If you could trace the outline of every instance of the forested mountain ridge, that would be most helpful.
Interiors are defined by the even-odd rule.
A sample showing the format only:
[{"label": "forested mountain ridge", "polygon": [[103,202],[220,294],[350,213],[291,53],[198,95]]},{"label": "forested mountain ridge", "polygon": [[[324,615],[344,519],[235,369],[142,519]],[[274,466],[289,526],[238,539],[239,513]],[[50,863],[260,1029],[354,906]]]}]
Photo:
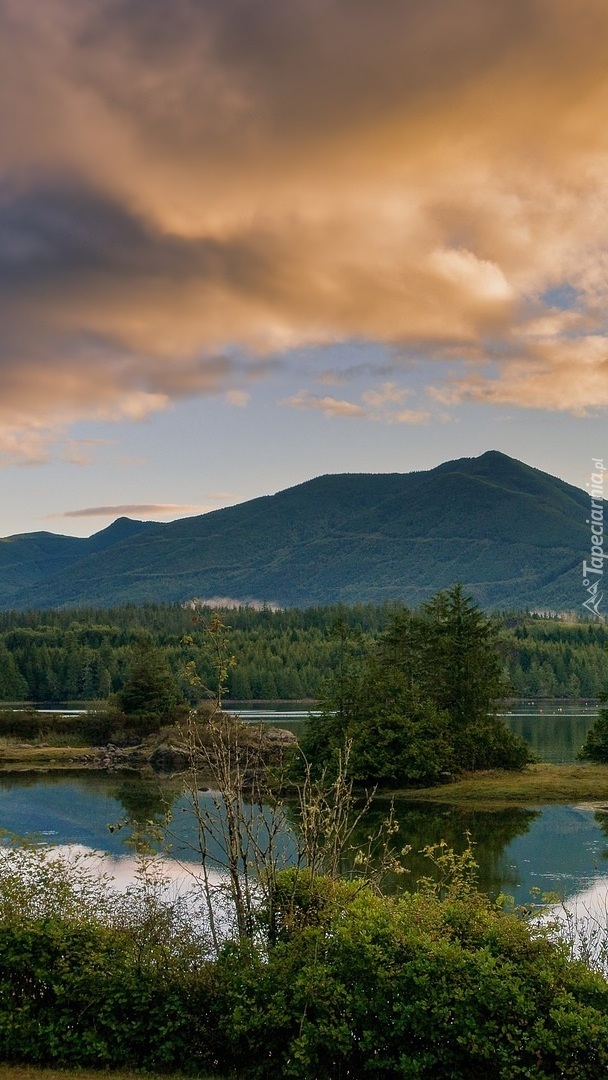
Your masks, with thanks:
[{"label": "forested mountain ridge", "polygon": [[106,528],[88,538],[66,536],[44,531],[27,534],[19,534],[0,539],[0,607],[5,608],[10,607],[12,597],[40,582],[45,582],[54,578],[78,563],[89,555],[101,553],[151,527],[152,523],[137,521],[122,516]]},{"label": "forested mountain ridge", "polygon": [[160,525],[123,520],[86,540],[37,533],[0,541],[0,607],[17,609],[152,602],[180,602],[192,597],[231,597],[243,603],[255,600],[288,607],[312,604],[374,602],[395,599],[414,605],[459,580],[482,607],[572,608],[580,606],[580,566],[588,548],[588,496],[581,490],[497,452],[492,450],[477,458],[462,458],[421,473],[325,475],[281,492],[199,516]]}]

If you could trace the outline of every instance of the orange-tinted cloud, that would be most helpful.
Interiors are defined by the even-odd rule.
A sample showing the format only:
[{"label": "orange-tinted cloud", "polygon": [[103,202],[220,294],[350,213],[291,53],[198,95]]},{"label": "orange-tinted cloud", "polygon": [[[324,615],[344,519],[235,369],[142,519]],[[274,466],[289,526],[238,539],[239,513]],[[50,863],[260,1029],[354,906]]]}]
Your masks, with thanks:
[{"label": "orange-tinted cloud", "polygon": [[308,409],[322,412],[328,418],[338,417],[349,418],[358,418],[366,415],[364,408],[358,404],[328,396],[320,396],[306,390],[301,390],[295,395],[283,400],[280,404],[300,409]]},{"label": "orange-tinted cloud", "polygon": [[[281,401],[281,405],[302,409],[318,411],[328,418],[366,419],[390,424],[397,423],[421,424],[429,421],[431,414],[428,409],[403,409],[399,407],[410,394],[408,389],[401,388],[392,382],[383,382],[377,390],[365,391],[361,396],[361,404],[342,399],[337,399],[331,396],[322,396],[303,389],[296,394]],[[451,397],[455,398],[455,390],[450,390]]]},{"label": "orange-tinted cloud", "polygon": [[207,506],[186,504],[139,504],[133,503],[85,508],[52,515],[53,517],[70,518],[110,517],[114,518],[118,516],[132,516],[139,518],[174,517],[204,513],[211,508]]},{"label": "orange-tinted cloud", "polygon": [[[0,151],[0,460],[36,460],[78,418],[139,419],[183,396],[230,391],[261,371],[259,364],[296,346],[376,338],[435,366],[428,377],[438,397],[581,411],[605,407],[608,282],[608,78],[605,61],[608,9],[604,0],[425,0],[264,0],[81,0],[3,0],[0,4],[0,94],[4,110]],[[450,381],[450,362],[465,359],[471,365],[464,380]],[[499,374],[489,377],[474,366],[491,359]]]}]

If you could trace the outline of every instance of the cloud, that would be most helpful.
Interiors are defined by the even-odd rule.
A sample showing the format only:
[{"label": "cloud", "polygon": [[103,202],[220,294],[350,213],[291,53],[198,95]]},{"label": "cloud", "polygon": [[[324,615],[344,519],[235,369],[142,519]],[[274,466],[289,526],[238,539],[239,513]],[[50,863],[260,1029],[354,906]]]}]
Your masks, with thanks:
[{"label": "cloud", "polygon": [[[255,5],[246,0],[82,0],[4,0],[0,6],[0,98],[4,103],[0,157],[0,462],[41,462],[77,419],[140,420],[187,396],[246,393],[247,379],[272,375],[274,362],[296,348],[375,339],[391,347],[395,366],[411,355],[433,369],[428,382],[453,399],[583,411],[606,407],[604,354],[608,297],[608,97],[603,46],[608,36],[608,9],[603,0],[451,0],[355,0],[271,0]],[[464,359],[476,366],[492,360],[494,375],[479,367],[454,384],[451,364]]]},{"label": "cloud", "polygon": [[93,459],[93,449],[101,445],[109,445],[111,440],[95,439],[70,439],[65,442],[62,454],[62,459],[71,464],[82,466],[86,466],[92,463]]},{"label": "cloud", "polygon": [[138,518],[142,518],[162,516],[170,516],[174,517],[198,514],[206,512],[211,508],[206,506],[183,504],[121,504],[86,508],[58,513],[50,516],[54,518],[66,518],[70,519],[77,518],[134,516]]},{"label": "cloud", "polygon": [[367,390],[361,395],[363,402],[371,408],[380,408],[388,404],[401,404],[411,393],[410,389],[400,387],[395,383],[391,381],[387,381],[382,383],[378,389]]},{"label": "cloud", "polygon": [[501,405],[517,405],[523,408],[569,412],[582,417],[599,413],[608,407],[608,344],[603,336],[589,337],[583,341],[575,340],[556,342],[539,341],[531,347],[527,356],[509,359],[503,364],[497,378],[474,372],[456,378],[441,386],[428,388],[431,398],[445,405],[454,405],[466,400]]},{"label": "cloud", "polygon": [[[398,423],[408,423],[417,424],[429,422],[432,414],[426,409],[395,409],[413,392],[407,388],[403,388],[392,382],[383,382],[378,389],[371,389],[363,392],[361,396],[362,404],[341,400],[328,396],[321,396],[303,389],[293,396],[282,400],[279,404],[300,409],[310,409],[322,412],[328,418],[343,417],[348,418],[365,419],[389,424]],[[458,393],[452,389],[451,394]]]},{"label": "cloud", "polygon": [[393,414],[392,420],[397,423],[410,424],[425,424],[429,422],[431,418],[431,414],[428,410],[422,409],[416,410],[402,410]]},{"label": "cloud", "polygon": [[322,385],[329,386],[341,386],[362,377],[375,378],[393,375],[398,364],[360,363],[345,367],[320,371],[315,380]]},{"label": "cloud", "polygon": [[365,411],[362,406],[345,400],[341,400],[328,396],[321,397],[306,390],[300,390],[297,394],[280,402],[281,405],[288,405],[300,409],[310,409],[322,412],[328,418],[340,417],[351,418],[366,416]]},{"label": "cloud", "polygon": [[235,407],[244,408],[248,404],[251,395],[247,392],[239,389],[233,389],[226,392],[225,397],[226,403]]}]

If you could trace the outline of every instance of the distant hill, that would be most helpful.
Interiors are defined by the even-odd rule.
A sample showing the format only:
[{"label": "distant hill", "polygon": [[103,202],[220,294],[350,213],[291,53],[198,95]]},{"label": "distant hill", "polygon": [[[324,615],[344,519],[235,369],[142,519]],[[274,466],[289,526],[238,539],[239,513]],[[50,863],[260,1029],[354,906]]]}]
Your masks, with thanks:
[{"label": "distant hill", "polygon": [[346,474],[322,476],[279,493],[206,514],[163,524],[137,522],[124,518],[86,540],[38,532],[0,540],[0,609],[16,609],[174,601],[225,596],[244,603],[255,601],[287,606],[400,599],[414,606],[439,589],[461,581],[483,607],[579,608],[581,601],[581,563],[589,548],[588,496],[581,490],[494,450],[480,456],[447,462],[430,471],[401,474]]}]

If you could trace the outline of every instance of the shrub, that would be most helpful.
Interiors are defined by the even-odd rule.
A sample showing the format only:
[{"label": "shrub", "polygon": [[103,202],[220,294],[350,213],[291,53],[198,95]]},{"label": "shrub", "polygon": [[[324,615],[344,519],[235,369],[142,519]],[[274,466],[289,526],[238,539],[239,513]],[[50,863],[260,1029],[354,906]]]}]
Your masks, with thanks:
[{"label": "shrub", "polygon": [[500,1080],[560,1077],[593,1080],[608,1070],[608,986],[601,977],[568,960],[563,949],[532,933],[529,927],[498,911],[482,897],[440,900],[432,895],[408,895],[398,902],[338,885],[332,904],[324,881],[317,897],[298,896],[299,910],[315,912],[312,921],[294,919],[266,961],[231,949],[218,961],[212,1020],[230,1053],[225,1063],[245,1077],[264,1080],[276,1077],[315,1077],[442,1078],[453,1080],[491,1075]]},{"label": "shrub", "polygon": [[39,846],[0,850],[0,1060],[41,1065],[187,1069],[207,1066],[205,1009],[210,968],[200,933],[193,927],[182,904],[162,900],[163,881],[154,871],[154,863],[142,867],[137,882],[125,893],[116,892],[108,878],[99,877],[83,857],[74,860]]},{"label": "shrub", "polygon": [[38,1065],[135,1067],[147,1069],[184,1068],[186,1064],[201,1064],[205,1056],[204,996],[201,977],[164,971],[161,967],[141,964],[129,936],[98,925],[72,925],[56,920],[45,920],[20,927],[3,927],[0,931],[0,1058],[5,1061],[34,1063]]},{"label": "shrub", "polygon": [[446,861],[445,883],[391,901],[354,882],[334,881],[292,869],[278,875],[274,904],[279,929],[273,946],[229,943],[212,963],[170,907],[157,904],[147,882],[137,896],[122,900],[90,875],[75,877],[61,858],[50,862],[34,849],[5,864],[0,880],[0,1060],[70,1067],[106,1066],[193,1072],[210,1069],[247,1080],[374,1078],[381,1080],[472,1080],[491,1075],[497,1080],[593,1080],[608,1073],[608,983],[582,964],[569,961],[567,951],[475,892],[464,862],[440,845],[434,857]]}]

